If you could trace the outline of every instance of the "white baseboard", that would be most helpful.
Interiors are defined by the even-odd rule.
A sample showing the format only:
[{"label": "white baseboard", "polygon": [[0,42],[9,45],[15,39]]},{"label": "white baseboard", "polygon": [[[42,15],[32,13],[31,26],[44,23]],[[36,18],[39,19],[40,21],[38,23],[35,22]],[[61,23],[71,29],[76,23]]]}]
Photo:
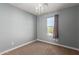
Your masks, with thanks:
[{"label": "white baseboard", "polygon": [[5,53],[9,52],[13,50],[21,47],[27,45],[36,41],[39,41],[51,44],[63,47],[70,49],[76,50],[79,51],[79,49],[77,48],[72,47],[64,45],[63,45],[56,43],[52,43],[44,40],[36,39],[38,40],[34,40],[20,45],[10,49],[2,52],[0,54],[1,55]]},{"label": "white baseboard", "polygon": [[34,40],[30,41],[20,45],[10,49],[2,52],[0,54],[1,55],[5,53],[9,52],[13,50],[21,47],[27,45],[36,41],[37,40]]},{"label": "white baseboard", "polygon": [[52,43],[44,40],[37,39],[37,41],[39,41],[51,44],[63,47],[70,49],[72,49],[78,51],[79,51],[79,49],[77,48],[72,47],[60,44],[56,43]]}]

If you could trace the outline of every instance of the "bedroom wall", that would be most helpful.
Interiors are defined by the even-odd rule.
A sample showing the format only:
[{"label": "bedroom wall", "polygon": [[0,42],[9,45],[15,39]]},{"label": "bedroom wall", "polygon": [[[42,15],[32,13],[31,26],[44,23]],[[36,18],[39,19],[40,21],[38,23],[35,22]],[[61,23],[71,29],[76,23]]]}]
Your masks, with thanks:
[{"label": "bedroom wall", "polygon": [[1,52],[14,47],[18,45],[23,44],[23,43],[31,41],[36,39],[36,16],[35,16],[24,11],[19,9],[19,8],[14,7],[8,4],[6,4],[2,3],[2,5],[0,2],[0,52]]},{"label": "bedroom wall", "polygon": [[77,25],[77,35],[78,33],[77,38],[78,38],[77,42],[77,46],[79,49],[79,7],[77,7],[77,20],[78,18]]},{"label": "bedroom wall", "polygon": [[[77,7],[69,7],[71,8],[66,8],[58,11],[43,15],[38,16],[37,19],[37,39],[38,39],[51,42],[56,43],[58,43],[64,45],[73,47],[77,47]],[[51,17],[56,14],[59,14],[59,39],[56,39],[56,40],[52,38],[47,35],[47,18],[49,17]]]}]

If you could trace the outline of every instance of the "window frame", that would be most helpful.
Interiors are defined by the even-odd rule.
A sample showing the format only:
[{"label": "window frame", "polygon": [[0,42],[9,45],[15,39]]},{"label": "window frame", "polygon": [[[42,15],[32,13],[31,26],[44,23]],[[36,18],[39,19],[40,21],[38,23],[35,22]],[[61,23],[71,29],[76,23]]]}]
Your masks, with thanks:
[{"label": "window frame", "polygon": [[47,27],[47,32],[48,36],[54,36],[53,37],[54,39],[58,39],[59,37],[59,14],[55,14],[55,15],[49,17],[48,16],[46,20],[49,18],[54,17],[54,31],[53,29],[54,33],[53,31],[52,35],[49,35],[48,32],[48,24]]},{"label": "window frame", "polygon": [[[47,34],[48,36],[52,36],[53,37],[53,32],[52,35],[49,35],[49,32],[48,32],[48,23],[47,23]],[[46,21],[48,18],[51,18],[54,17],[54,15],[46,18]],[[53,26],[53,27],[55,27]],[[47,21],[48,22],[48,21]],[[52,31],[53,31],[53,30]]]}]

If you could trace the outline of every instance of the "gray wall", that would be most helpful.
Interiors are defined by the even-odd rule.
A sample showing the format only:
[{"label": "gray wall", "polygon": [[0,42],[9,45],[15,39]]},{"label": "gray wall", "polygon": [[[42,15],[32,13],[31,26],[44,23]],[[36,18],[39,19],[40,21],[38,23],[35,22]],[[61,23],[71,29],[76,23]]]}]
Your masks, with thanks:
[{"label": "gray wall", "polygon": [[0,4],[0,52],[1,52],[8,49],[12,48],[16,46],[24,43],[25,42],[31,41],[35,39],[36,39],[36,16],[30,14],[17,8],[12,6],[8,4]]},{"label": "gray wall", "polygon": [[[22,44],[29,41],[35,40],[36,38],[38,39],[45,40],[51,42],[58,43],[69,46],[74,47],[75,47],[79,48],[79,38],[78,40],[79,36],[79,26],[76,25],[79,25],[79,16],[78,18],[79,13],[79,9],[77,6],[77,8],[75,7],[69,8],[54,12],[55,13],[44,14],[46,15],[37,16],[37,17],[24,11],[12,6],[8,4],[0,4],[0,52],[1,52],[14,47],[18,45]],[[56,14],[59,14],[59,39],[57,39],[58,41],[56,42],[53,38],[48,36],[47,33],[47,17],[50,17]],[[36,29],[37,27],[37,31]]]},{"label": "gray wall", "polygon": [[77,38],[78,38],[77,42],[77,46],[79,49],[79,6],[77,9],[77,19],[78,17],[77,26],[77,35],[78,33]]},{"label": "gray wall", "polygon": [[60,12],[59,16],[60,14],[59,19],[59,32],[60,38],[59,39],[59,43],[69,46],[74,47],[76,47],[77,43],[76,45],[77,41],[77,10],[76,12],[77,8],[75,7],[71,7],[73,8],[68,8],[61,11]]},{"label": "gray wall", "polygon": [[[55,13],[51,13],[43,15],[37,17],[37,38],[43,40],[55,43],[63,44],[64,45],[73,47],[77,47],[77,8],[76,7],[72,7],[70,8],[62,9],[62,10],[54,12]],[[52,38],[50,38],[47,34],[47,17],[50,17],[56,14],[59,14],[59,39],[57,39],[58,41],[57,42]]]}]

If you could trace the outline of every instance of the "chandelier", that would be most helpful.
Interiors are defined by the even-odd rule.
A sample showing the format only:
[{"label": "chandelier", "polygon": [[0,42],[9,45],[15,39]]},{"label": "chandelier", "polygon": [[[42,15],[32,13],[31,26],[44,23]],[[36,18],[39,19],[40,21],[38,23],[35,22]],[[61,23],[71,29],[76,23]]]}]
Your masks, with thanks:
[{"label": "chandelier", "polygon": [[39,15],[44,12],[48,5],[47,3],[40,3],[34,8],[36,9],[36,13]]}]

